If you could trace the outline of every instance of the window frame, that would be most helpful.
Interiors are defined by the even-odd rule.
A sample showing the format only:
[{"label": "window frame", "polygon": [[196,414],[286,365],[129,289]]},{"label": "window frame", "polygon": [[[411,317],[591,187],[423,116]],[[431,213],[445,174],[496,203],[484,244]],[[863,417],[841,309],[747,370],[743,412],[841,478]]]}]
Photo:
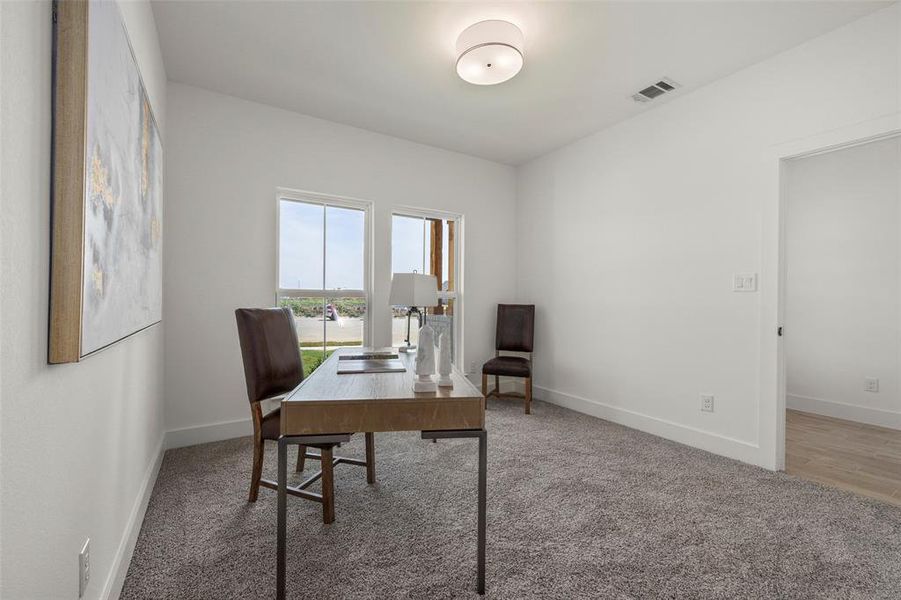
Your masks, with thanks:
[{"label": "window frame", "polygon": [[[280,187],[276,189],[275,202],[276,208],[275,243],[275,305],[278,306],[281,298],[325,298],[348,297],[363,298],[367,306],[363,321],[363,338],[362,343],[364,347],[370,345],[372,328],[371,309],[371,301],[373,285],[373,261],[372,243],[373,237],[372,201]],[[364,213],[363,266],[363,289],[324,289],[327,257],[326,250],[327,238],[325,219],[323,222],[323,287],[319,289],[306,289],[284,288],[280,287],[281,207],[282,200],[323,206],[324,218],[328,207],[359,210]]]},{"label": "window frame", "polygon": [[[389,227],[389,238],[390,242],[389,251],[393,253],[394,229],[394,216],[427,219],[440,219],[454,223],[455,246],[454,244],[455,291],[445,291],[439,290],[438,295],[439,299],[454,300],[454,365],[462,371],[466,373],[464,358],[464,330],[463,326],[464,316],[464,247],[465,243],[464,228],[464,214],[447,211],[400,205],[396,205],[391,208]],[[389,275],[393,278],[393,264],[389,264]],[[424,254],[423,258],[425,263],[426,244],[424,244]]]}]

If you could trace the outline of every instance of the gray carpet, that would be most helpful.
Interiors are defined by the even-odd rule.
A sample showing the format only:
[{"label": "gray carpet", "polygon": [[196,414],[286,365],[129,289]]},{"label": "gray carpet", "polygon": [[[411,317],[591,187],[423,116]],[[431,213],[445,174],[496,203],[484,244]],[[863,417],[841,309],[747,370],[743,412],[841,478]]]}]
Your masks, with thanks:
[{"label": "gray carpet", "polygon": [[[523,415],[518,402],[489,402],[488,560],[486,598],[901,598],[901,509],[759,469],[537,401],[530,416]],[[343,465],[336,470],[336,523],[323,526],[319,504],[288,498],[289,598],[475,598],[475,543],[476,441],[447,439],[433,445],[412,433],[376,435],[378,485],[366,486],[364,468]],[[165,456],[124,586],[121,598],[237,599],[274,598],[275,562],[275,493],[262,488],[257,504],[246,503],[252,448],[248,438],[169,451]],[[362,457],[363,436],[358,434],[342,454]],[[268,476],[274,477],[274,444],[266,458]]]}]

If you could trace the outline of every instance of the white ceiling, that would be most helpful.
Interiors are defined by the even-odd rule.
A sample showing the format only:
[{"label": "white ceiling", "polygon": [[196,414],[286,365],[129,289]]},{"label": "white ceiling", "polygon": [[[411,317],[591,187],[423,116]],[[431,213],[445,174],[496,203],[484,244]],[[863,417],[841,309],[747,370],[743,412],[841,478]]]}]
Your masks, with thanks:
[{"label": "white ceiling", "polygon": [[[684,85],[679,95],[833,29],[891,3],[885,2],[549,2],[545,3],[359,2],[285,2],[157,1],[153,3],[167,73],[170,79],[290,110],[505,163],[518,164],[667,101],[663,98],[643,106],[632,102],[631,94],[665,75]],[[461,81],[455,73],[455,40],[460,31],[478,20],[502,18],[516,23],[525,34],[525,66],[516,78],[496,86],[474,86]]]}]

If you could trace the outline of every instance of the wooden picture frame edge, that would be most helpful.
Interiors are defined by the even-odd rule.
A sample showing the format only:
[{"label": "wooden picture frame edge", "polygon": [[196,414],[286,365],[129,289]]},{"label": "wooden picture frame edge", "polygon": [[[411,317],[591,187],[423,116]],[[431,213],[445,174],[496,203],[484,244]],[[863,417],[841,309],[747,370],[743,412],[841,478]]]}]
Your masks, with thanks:
[{"label": "wooden picture frame edge", "polygon": [[51,203],[51,257],[48,347],[48,362],[52,364],[78,362],[81,357],[82,309],[83,300],[85,183],[88,35],[88,0],[56,0],[53,4],[54,41],[53,62],[53,101]]}]

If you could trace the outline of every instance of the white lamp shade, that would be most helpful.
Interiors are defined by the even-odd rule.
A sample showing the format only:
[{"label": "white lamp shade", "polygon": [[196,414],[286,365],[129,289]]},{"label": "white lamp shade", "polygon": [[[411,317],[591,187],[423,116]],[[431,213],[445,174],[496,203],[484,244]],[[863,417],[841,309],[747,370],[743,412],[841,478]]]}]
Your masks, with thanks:
[{"label": "white lamp shade", "polygon": [[438,295],[437,280],[436,276],[416,273],[394,273],[392,280],[389,301],[389,305],[393,306],[416,307],[433,307],[438,305]]},{"label": "white lamp shade", "polygon": [[459,35],[456,46],[458,59],[456,66],[458,75],[467,82],[478,85],[494,85],[508,80],[519,72],[523,64],[523,35],[520,29],[511,23],[499,20],[486,20],[470,26]]}]

